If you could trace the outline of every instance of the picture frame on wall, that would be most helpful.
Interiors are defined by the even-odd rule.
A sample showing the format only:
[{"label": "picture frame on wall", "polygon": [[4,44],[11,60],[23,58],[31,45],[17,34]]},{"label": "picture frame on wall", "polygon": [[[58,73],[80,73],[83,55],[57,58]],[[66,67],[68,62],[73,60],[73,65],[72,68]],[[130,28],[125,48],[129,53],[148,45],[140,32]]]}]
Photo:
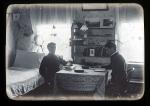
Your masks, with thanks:
[{"label": "picture frame on wall", "polygon": [[100,19],[100,28],[114,28],[115,24],[114,18],[110,17],[108,18],[104,18]]}]

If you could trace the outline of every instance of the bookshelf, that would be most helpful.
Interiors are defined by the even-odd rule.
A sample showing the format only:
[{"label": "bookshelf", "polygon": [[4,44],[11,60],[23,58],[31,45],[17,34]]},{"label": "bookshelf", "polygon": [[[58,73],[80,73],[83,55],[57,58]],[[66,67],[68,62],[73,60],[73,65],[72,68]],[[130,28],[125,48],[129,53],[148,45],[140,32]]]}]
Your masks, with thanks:
[{"label": "bookshelf", "polygon": [[[102,27],[103,20],[108,24],[106,21],[106,19],[108,20],[108,18],[106,18],[102,19],[101,18],[99,22],[90,22],[90,25],[88,21],[82,22],[75,21],[72,25],[71,30],[71,38],[70,40],[72,56],[74,63],[77,63],[82,64],[84,60],[84,62],[97,63],[101,64],[105,63],[109,63],[110,61],[105,49],[104,46],[108,40],[116,41],[115,40],[115,22],[113,22],[113,25],[111,22],[111,26],[104,26]],[[82,28],[83,26],[85,27],[83,28]],[[112,22],[112,18],[111,21]],[[86,25],[86,28],[85,26]],[[84,30],[85,29],[87,30]]]}]

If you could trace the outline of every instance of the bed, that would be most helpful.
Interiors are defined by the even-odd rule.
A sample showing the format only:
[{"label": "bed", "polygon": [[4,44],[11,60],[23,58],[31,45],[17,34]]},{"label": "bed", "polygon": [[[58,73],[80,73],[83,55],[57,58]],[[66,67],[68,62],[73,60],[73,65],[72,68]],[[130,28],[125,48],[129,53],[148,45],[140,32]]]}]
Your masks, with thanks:
[{"label": "bed", "polygon": [[23,95],[27,93],[32,90],[33,90],[38,87],[44,83],[44,79],[43,78],[39,73],[39,69],[40,63],[42,59],[44,56],[44,54],[40,53],[30,52],[19,50],[17,50],[16,57],[14,64],[12,67],[8,67],[6,70],[6,91],[9,98],[12,98]]}]

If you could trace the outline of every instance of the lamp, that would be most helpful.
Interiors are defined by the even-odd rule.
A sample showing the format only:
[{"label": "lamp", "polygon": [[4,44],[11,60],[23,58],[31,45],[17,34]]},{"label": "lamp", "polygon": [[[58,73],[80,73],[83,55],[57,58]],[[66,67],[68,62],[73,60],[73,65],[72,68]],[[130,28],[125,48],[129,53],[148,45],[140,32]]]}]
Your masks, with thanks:
[{"label": "lamp", "polygon": [[80,29],[80,30],[84,31],[84,32],[88,30],[88,28],[85,22]]}]

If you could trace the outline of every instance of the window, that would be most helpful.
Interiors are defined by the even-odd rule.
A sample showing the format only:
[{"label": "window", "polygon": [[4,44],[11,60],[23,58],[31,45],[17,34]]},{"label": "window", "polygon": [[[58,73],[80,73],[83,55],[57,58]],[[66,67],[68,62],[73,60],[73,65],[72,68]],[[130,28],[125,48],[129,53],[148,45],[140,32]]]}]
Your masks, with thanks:
[{"label": "window", "polygon": [[37,33],[39,36],[39,40],[42,44],[44,53],[48,54],[46,53],[48,53],[47,47],[47,44],[50,42],[55,42],[56,44],[56,55],[60,55],[64,57],[63,58],[67,60],[71,59],[71,47],[69,45],[69,40],[71,36],[71,29],[70,27],[72,26],[65,24],[56,24],[55,27],[56,36],[52,36],[51,32],[52,33],[55,33],[52,31],[53,25],[41,25],[37,26]]},{"label": "window", "polygon": [[120,27],[119,28],[119,41],[121,41],[121,43],[119,47],[119,49],[120,53],[124,56],[127,62],[144,62],[144,26],[142,21],[130,21],[132,22],[125,23],[121,23]]}]

